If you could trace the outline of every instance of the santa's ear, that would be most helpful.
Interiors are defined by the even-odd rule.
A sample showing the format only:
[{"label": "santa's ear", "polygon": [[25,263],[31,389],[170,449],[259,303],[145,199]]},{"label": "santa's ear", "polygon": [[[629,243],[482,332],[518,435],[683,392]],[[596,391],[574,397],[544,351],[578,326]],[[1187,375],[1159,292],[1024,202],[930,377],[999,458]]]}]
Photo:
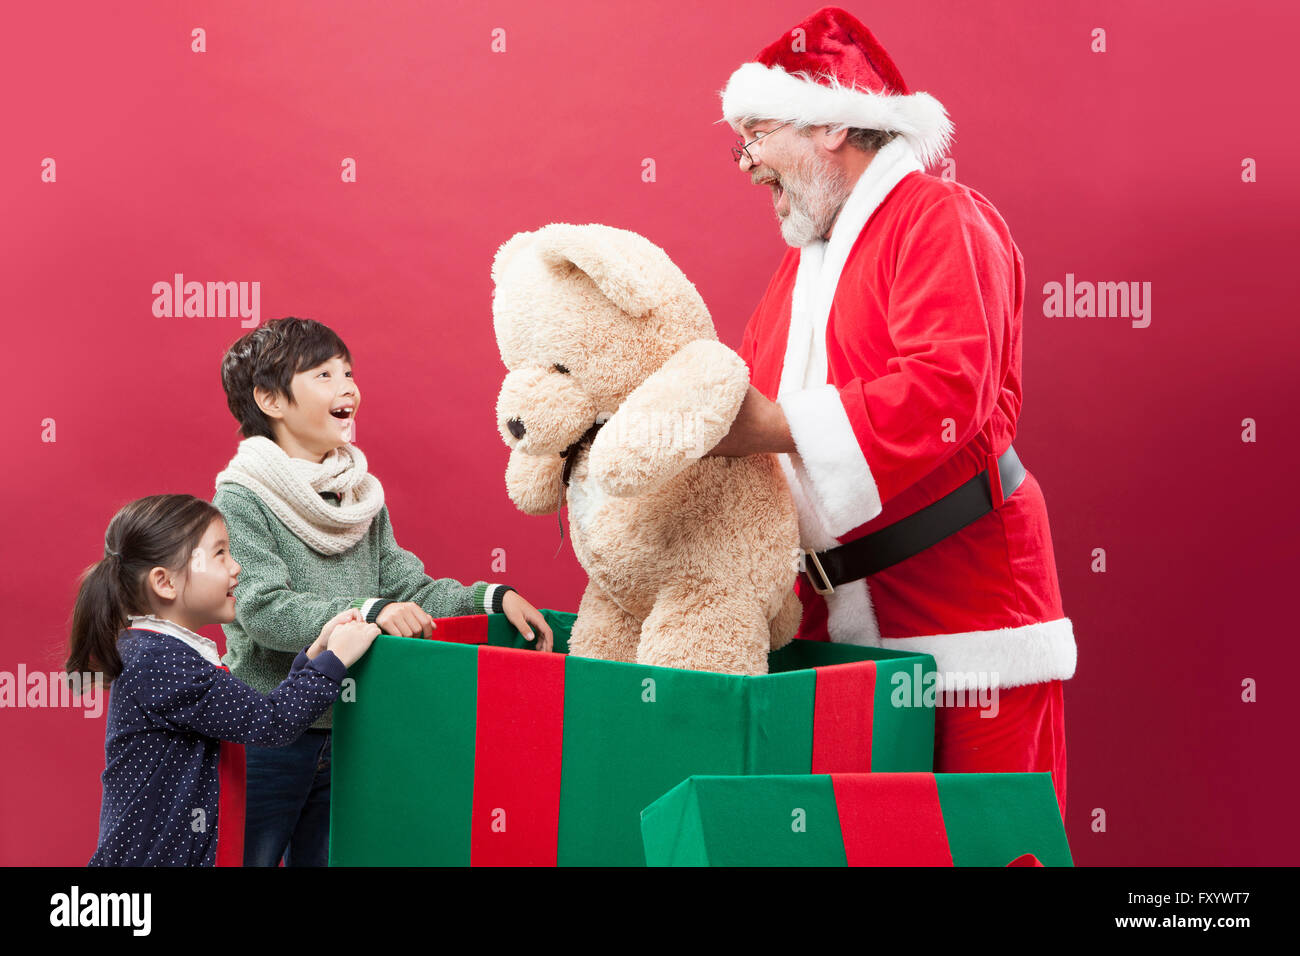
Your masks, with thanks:
[{"label": "santa's ear", "polygon": [[513,258],[526,247],[531,244],[535,237],[535,233],[529,232],[520,232],[510,238],[496,252],[491,269],[491,277],[494,285],[499,284],[501,278]]},{"label": "santa's ear", "polygon": [[642,317],[665,300],[671,290],[671,281],[665,273],[661,259],[666,260],[666,255],[646,239],[628,231],[597,224],[577,225],[552,223],[536,233],[538,253],[546,264],[558,270],[576,268],[588,276],[601,292],[626,314],[635,318]]}]

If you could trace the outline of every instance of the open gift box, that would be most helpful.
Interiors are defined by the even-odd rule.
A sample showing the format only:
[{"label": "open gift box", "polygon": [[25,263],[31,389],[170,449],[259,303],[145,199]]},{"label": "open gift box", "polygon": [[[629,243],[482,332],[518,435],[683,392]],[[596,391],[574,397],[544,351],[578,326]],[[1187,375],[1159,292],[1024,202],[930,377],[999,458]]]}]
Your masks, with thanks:
[{"label": "open gift box", "polygon": [[543,611],[555,634],[557,654],[532,651],[502,615],[441,619],[434,640],[381,636],[351,672],[356,684],[334,707],[330,865],[645,865],[640,811],[692,774],[793,774],[932,770],[934,711],[906,694],[893,694],[896,674],[912,682],[935,669],[930,655],[799,640],[771,654],[769,675],[744,677],[570,657],[564,653],[575,614]]},{"label": "open gift box", "polygon": [[641,826],[649,865],[732,866],[1073,866],[1050,773],[833,773],[822,775],[754,776],[693,776],[644,809]]}]

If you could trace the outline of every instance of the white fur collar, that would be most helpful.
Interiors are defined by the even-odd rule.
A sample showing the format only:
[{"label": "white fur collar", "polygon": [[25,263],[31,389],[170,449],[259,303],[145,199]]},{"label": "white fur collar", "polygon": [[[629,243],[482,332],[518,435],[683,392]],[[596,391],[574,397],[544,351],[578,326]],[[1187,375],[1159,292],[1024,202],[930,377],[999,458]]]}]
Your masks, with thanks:
[{"label": "white fur collar", "polygon": [[825,339],[829,313],[843,267],[865,224],[893,188],[908,174],[924,168],[906,140],[900,136],[892,140],[879,151],[860,176],[836,221],[829,241],[819,239],[801,249],[793,296],[790,327],[778,396],[782,396],[827,383]]}]

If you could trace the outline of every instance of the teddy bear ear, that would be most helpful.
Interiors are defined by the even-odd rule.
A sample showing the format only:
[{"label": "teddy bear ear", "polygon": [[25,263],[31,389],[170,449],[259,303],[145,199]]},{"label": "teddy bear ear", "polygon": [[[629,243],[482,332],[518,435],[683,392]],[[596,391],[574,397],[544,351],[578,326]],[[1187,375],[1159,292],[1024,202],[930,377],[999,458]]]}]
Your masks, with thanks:
[{"label": "teddy bear ear", "polygon": [[500,246],[495,255],[491,270],[491,277],[494,284],[499,284],[501,277],[514,257],[534,240],[536,233],[528,232],[521,232],[516,234]]},{"label": "teddy bear ear", "polygon": [[635,318],[642,317],[668,298],[671,282],[664,273],[660,259],[666,259],[665,254],[643,237],[625,230],[597,224],[577,225],[552,223],[537,232],[537,252],[545,263],[553,268],[561,269],[573,266],[585,273],[603,294],[625,313]]}]

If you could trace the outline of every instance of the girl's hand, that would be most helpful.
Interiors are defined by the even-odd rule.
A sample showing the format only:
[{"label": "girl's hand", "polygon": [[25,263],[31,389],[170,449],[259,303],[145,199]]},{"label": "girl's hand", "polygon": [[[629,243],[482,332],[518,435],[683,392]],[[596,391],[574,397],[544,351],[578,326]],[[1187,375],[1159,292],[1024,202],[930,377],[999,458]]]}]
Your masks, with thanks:
[{"label": "girl's hand", "polygon": [[541,637],[536,646],[537,650],[549,652],[553,649],[553,634],[543,615],[516,591],[508,591],[503,600],[503,611],[510,622],[526,640],[534,640],[533,626],[540,633]]},{"label": "girl's hand", "polygon": [[330,619],[323,627],[316,642],[311,647],[316,648],[318,643],[321,647],[314,654],[310,648],[307,656],[312,657],[329,646],[329,639],[332,632],[338,625],[348,621],[364,621],[359,608],[349,608]]},{"label": "girl's hand", "polygon": [[368,624],[363,621],[349,621],[337,624],[329,638],[329,650],[333,652],[345,666],[349,668],[364,655],[380,632],[378,625]]}]

